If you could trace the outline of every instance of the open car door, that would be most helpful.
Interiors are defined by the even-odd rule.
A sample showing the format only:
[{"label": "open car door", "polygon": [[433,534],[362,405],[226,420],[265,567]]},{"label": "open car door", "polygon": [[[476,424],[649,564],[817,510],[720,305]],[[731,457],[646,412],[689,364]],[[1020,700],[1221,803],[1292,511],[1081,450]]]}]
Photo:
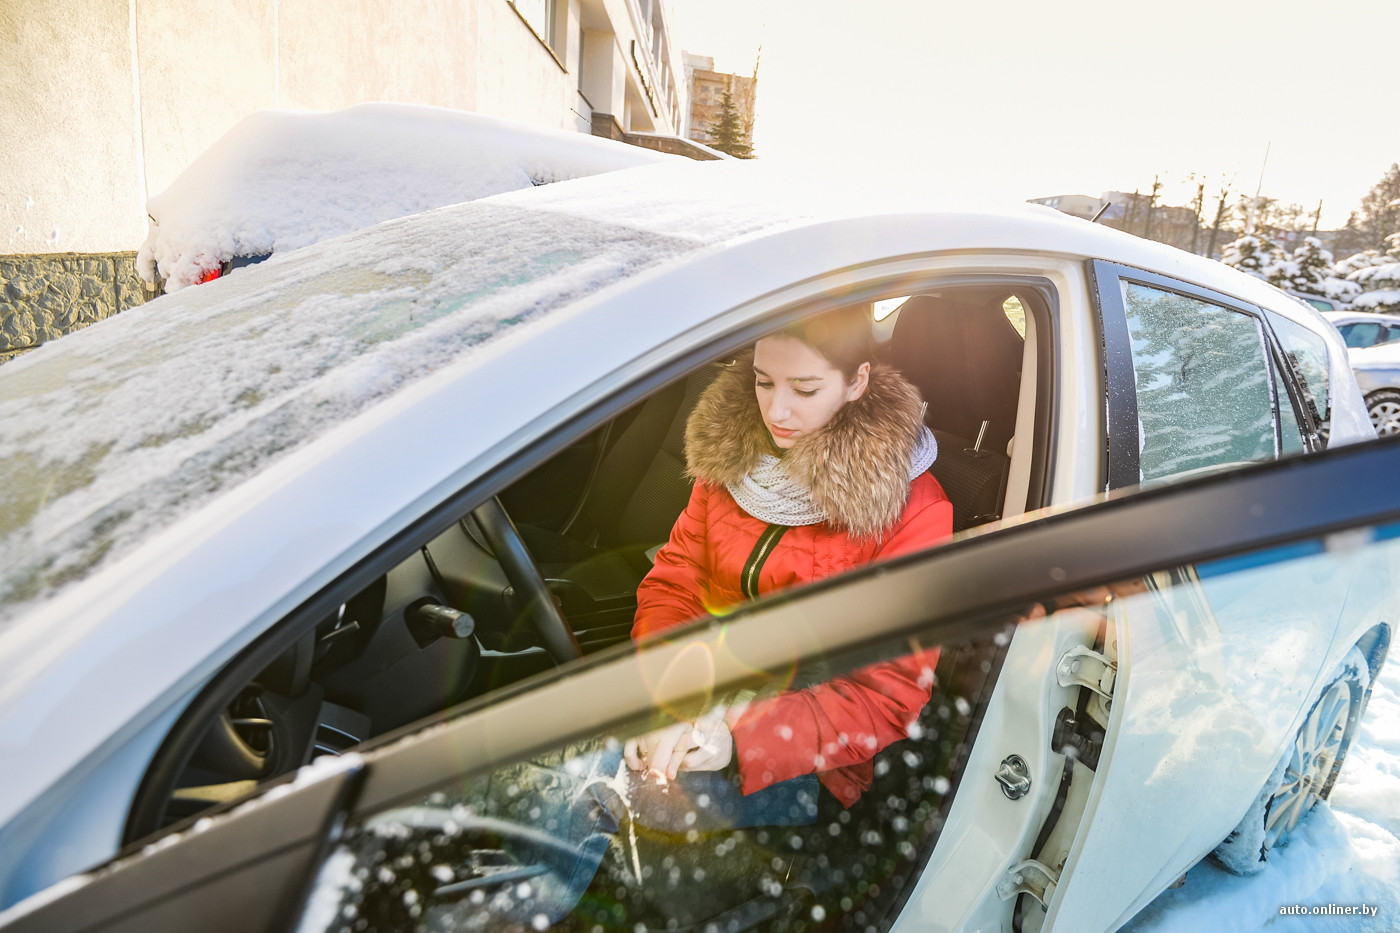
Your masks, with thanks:
[{"label": "open car door", "polygon": [[[1272,771],[1350,656],[1374,673],[1384,656],[1400,586],[1400,489],[1388,481],[1400,463],[1400,446],[1381,443],[1184,483],[977,536],[768,599],[663,640],[602,653],[382,738],[340,759],[322,759],[292,778],[0,914],[5,930],[447,930],[826,929],[1113,929],[1222,840],[1247,816]],[[669,778],[629,765],[633,741],[676,727],[701,751],[730,733],[730,760]],[[1369,583],[1352,610],[1313,619],[1299,651],[1269,652],[1280,631],[1259,622],[1270,605],[1319,606],[1350,598],[1363,571]],[[1365,704],[1367,680],[1351,677],[1331,756],[1307,806],[1326,794]],[[1224,740],[1248,763],[1226,774],[1219,757]],[[1210,805],[1183,820],[1182,806],[1209,798]]]}]

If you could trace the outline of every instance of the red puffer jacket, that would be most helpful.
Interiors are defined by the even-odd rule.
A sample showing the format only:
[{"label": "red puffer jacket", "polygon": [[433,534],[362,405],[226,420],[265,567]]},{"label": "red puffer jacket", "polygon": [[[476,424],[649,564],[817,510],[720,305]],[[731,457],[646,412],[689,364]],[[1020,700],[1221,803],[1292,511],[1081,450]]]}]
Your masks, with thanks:
[{"label": "red puffer jacket", "polygon": [[[829,518],[824,523],[786,528],[753,580],[753,553],[770,524],[743,511],[725,486],[743,476],[771,446],[754,400],[751,370],[735,366],[706,391],[687,425],[687,463],[698,479],[689,502],[639,590],[633,636],[636,640],[735,605],[752,595],[764,595],[934,544],[952,534],[952,507],[936,480],[925,472],[911,482],[906,477],[921,423],[922,404],[916,390],[891,369],[876,366],[865,395],[843,407],[821,433],[801,439],[783,459],[789,475],[804,483]],[[874,754],[903,737],[931,695],[937,647],[870,666],[806,689],[754,701],[732,727],[742,791],[747,794],[798,775],[816,772],[824,785],[845,805],[853,803],[872,782]]]}]

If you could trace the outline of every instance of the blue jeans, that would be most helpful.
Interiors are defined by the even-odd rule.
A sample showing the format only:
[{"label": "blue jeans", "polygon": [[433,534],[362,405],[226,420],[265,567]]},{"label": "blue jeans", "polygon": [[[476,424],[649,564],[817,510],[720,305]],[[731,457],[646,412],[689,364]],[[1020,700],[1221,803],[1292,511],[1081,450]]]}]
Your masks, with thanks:
[{"label": "blue jeans", "polygon": [[674,834],[709,833],[758,826],[803,826],[816,822],[819,782],[815,775],[801,776],[748,795],[741,794],[735,782],[721,772],[682,772],[677,780],[663,784],[648,776],[630,771],[623,762],[620,747],[578,753],[560,765],[531,762],[522,773],[512,772],[510,809],[553,838],[553,845],[531,848],[529,856],[537,873],[530,880],[533,890],[528,911],[545,914],[551,925],[571,913],[589,886],[610,846],[629,819],[639,828]]}]

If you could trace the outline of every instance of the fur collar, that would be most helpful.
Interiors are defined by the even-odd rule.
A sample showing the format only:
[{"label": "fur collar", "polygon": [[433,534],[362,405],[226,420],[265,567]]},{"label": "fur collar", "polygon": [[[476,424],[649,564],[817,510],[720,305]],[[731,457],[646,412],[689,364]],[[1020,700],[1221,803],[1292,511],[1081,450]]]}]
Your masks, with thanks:
[{"label": "fur collar", "polygon": [[[860,398],[841,407],[821,432],[800,438],[782,459],[791,479],[810,490],[815,503],[826,512],[833,527],[857,537],[879,535],[897,521],[907,502],[910,486],[908,472],[922,424],[924,404],[917,389],[896,370],[885,364],[874,364],[867,389]],[[702,395],[686,424],[685,449],[688,475],[697,480],[722,487],[739,481],[775,448],[756,404],[751,356],[744,356],[720,374]]]}]

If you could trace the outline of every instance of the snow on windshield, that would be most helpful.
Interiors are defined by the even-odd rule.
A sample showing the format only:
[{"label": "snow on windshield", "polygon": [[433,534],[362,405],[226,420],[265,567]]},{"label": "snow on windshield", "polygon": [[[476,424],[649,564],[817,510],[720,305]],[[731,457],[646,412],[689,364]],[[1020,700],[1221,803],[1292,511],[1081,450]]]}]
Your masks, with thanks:
[{"label": "snow on windshield", "polygon": [[192,163],[165,192],[148,200],[151,228],[138,256],[138,270],[150,282],[158,270],[170,292],[202,280],[204,274],[236,256],[258,256],[305,246],[391,219],[523,188],[674,159],[660,153],[576,133],[527,126],[470,113],[423,106],[381,103],[358,105],[335,113],[264,111],[245,118]]},{"label": "snow on windshield", "polygon": [[[441,209],[278,256],[209,284],[156,300],[54,342],[0,369],[0,623],[126,554],[146,538],[295,449],[428,373],[469,356],[483,344],[624,278],[733,237],[794,221],[792,214],[754,202],[740,185],[730,199],[710,199],[685,231],[677,207],[648,229],[646,207],[683,190],[727,191],[734,164],[685,162],[569,182]],[[604,206],[619,219],[604,222]]]}]

